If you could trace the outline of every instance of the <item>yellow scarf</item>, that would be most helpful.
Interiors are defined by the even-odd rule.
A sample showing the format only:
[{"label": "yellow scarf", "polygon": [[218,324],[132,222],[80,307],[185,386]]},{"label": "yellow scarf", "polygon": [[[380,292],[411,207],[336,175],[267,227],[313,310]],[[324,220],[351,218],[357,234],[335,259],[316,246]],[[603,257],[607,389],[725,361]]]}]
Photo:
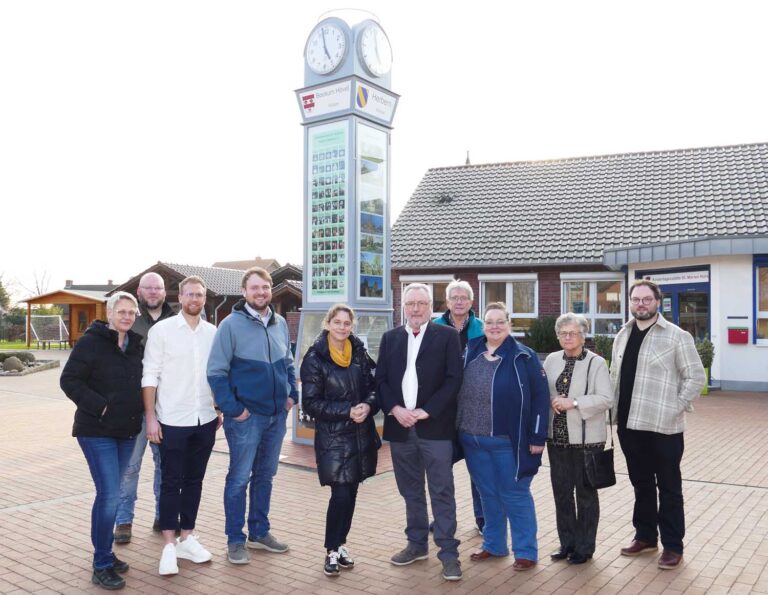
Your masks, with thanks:
[{"label": "yellow scarf", "polygon": [[329,335],[328,339],[328,343],[331,357],[334,363],[341,367],[345,368],[350,366],[352,358],[352,345],[349,339],[345,340],[343,350],[336,349],[332,344]]}]

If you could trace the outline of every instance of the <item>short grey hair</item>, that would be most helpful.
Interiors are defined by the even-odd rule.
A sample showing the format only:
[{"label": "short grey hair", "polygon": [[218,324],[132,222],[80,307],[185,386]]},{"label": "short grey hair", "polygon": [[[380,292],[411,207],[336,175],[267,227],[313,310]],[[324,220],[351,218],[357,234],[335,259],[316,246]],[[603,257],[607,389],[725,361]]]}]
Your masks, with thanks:
[{"label": "short grey hair", "polygon": [[122,291],[118,291],[109,297],[106,306],[107,311],[110,312],[114,311],[117,303],[121,300],[126,299],[131,301],[134,305],[137,311],[137,317],[139,314],[139,308],[138,303],[136,299],[132,294]]},{"label": "short grey hair", "polygon": [[409,292],[415,290],[422,290],[426,292],[429,297],[430,301],[432,301],[432,294],[431,287],[423,283],[411,283],[404,288],[402,296],[403,301],[405,301]]},{"label": "short grey hair", "polygon": [[466,292],[471,302],[474,301],[474,293],[471,285],[467,282],[459,279],[455,279],[449,283],[446,289],[446,300],[450,300],[451,292],[457,288]]},{"label": "short grey hair", "polygon": [[555,323],[555,332],[559,333],[562,326],[569,325],[578,325],[583,336],[586,337],[589,332],[589,322],[583,315],[569,312],[558,317]]}]

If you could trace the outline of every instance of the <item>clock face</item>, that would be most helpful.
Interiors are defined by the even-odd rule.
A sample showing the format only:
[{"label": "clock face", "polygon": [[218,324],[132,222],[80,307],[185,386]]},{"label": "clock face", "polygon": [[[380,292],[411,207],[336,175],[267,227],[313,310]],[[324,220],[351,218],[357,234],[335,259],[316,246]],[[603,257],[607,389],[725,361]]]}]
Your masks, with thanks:
[{"label": "clock face", "polygon": [[387,37],[382,28],[376,22],[370,22],[363,30],[359,38],[358,49],[360,58],[363,65],[370,74],[374,76],[379,77],[386,75],[390,70],[392,65],[392,53],[391,46]]},{"label": "clock face", "polygon": [[322,23],[313,30],[308,39],[305,51],[305,59],[310,69],[317,74],[326,75],[335,71],[342,62],[346,54],[347,46],[345,33],[341,28],[333,24]]}]

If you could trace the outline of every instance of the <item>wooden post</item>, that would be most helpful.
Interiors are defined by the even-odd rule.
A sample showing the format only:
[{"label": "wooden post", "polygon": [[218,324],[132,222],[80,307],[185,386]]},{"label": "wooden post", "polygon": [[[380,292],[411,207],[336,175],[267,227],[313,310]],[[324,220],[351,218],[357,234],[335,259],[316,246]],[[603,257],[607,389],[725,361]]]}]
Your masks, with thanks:
[{"label": "wooden post", "polygon": [[29,350],[31,339],[31,303],[27,301],[27,328],[26,332],[27,338],[27,344],[26,346]]}]

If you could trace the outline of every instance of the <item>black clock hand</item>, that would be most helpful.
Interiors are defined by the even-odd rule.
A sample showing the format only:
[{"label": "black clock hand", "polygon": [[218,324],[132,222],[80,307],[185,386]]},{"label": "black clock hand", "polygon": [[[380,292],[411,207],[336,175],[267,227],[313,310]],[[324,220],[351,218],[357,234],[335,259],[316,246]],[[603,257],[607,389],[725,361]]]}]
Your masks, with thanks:
[{"label": "black clock hand", "polygon": [[328,51],[326,41],[326,36],[325,27],[321,29],[323,36],[323,43],[324,51],[329,60],[331,60],[331,57]]}]

